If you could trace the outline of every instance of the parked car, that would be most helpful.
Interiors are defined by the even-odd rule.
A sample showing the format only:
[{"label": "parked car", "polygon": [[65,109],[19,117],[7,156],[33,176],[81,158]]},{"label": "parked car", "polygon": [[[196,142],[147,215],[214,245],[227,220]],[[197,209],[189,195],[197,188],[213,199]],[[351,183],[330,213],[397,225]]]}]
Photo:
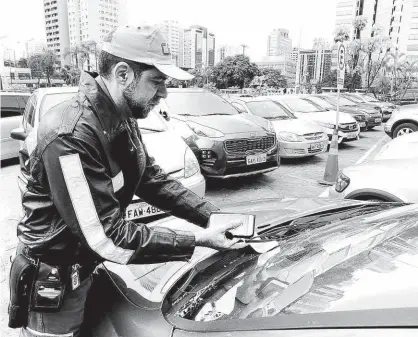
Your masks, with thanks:
[{"label": "parked car", "polygon": [[392,140],[386,144],[376,156],[373,161],[347,167],[342,170],[338,175],[336,183],[329,191],[329,198],[345,199],[374,200],[396,202],[409,202],[418,203],[418,187],[415,183],[418,169],[418,133],[414,133]]},{"label": "parked car", "polygon": [[1,155],[0,159],[3,160],[18,157],[19,147],[19,143],[10,136],[11,131],[21,123],[23,112],[25,109],[26,103],[30,96],[30,93],[12,92],[0,92],[0,99],[1,115],[0,123],[1,147],[0,145]]},{"label": "parked car", "polygon": [[[367,130],[367,115],[365,112],[361,111],[353,111],[352,109],[348,109],[344,107],[340,107],[340,112],[347,113],[353,116],[354,120],[355,119],[359,125],[361,131],[363,131]],[[310,95],[311,96],[303,97],[303,99],[315,105],[320,109],[322,109],[330,111],[336,111],[337,109],[338,108],[325,100],[321,98],[316,96]]]},{"label": "parked car", "polygon": [[[170,129],[163,117],[156,111],[152,111],[146,119],[138,120],[138,124],[145,144],[150,155],[154,157],[156,161],[165,171],[199,196],[204,197],[206,185],[205,180],[200,171],[199,164],[195,156],[192,151],[183,140],[174,131]],[[28,149],[34,149],[36,145],[36,132],[30,132],[36,130],[43,115],[52,107],[73,97],[79,88],[74,87],[69,88],[48,88],[36,90],[30,98],[25,111],[21,129],[14,129],[14,135],[20,134],[21,139],[25,138],[25,142]],[[130,220],[152,221],[159,217],[167,216],[162,211],[144,202],[135,196],[133,200],[126,210],[125,217]]]},{"label": "parked car", "polygon": [[394,110],[400,109],[399,108],[399,107],[392,103],[380,101],[376,98],[372,96],[364,94],[356,93],[351,93],[347,95],[349,95],[354,99],[358,99],[360,102],[370,104],[377,106],[381,108],[383,113],[383,120],[384,122],[388,120],[391,116]]},{"label": "parked car", "polygon": [[383,110],[379,105],[371,103],[365,102],[361,99],[355,96],[350,93],[342,93],[341,95],[351,101],[360,106],[358,107],[365,108],[370,107],[374,109],[380,113],[382,120],[383,118]]},{"label": "parked car", "polygon": [[394,138],[418,131],[418,104],[412,104],[400,107],[400,109],[393,112],[391,117],[386,123],[384,127],[386,134],[393,138]]},{"label": "parked car", "polygon": [[[307,101],[302,99],[302,97],[289,95],[284,95],[282,96],[271,96],[270,98],[279,104],[282,108],[286,109],[302,120],[313,121],[322,127],[327,134],[330,142],[336,123],[336,111],[332,112],[324,109],[319,108],[313,104]],[[340,113],[339,118],[339,122],[338,141],[339,143],[343,142],[354,141],[359,138],[360,128],[357,122],[351,115],[344,113]]]},{"label": "parked car", "polygon": [[160,104],[160,111],[170,122],[174,130],[179,133],[194,152],[199,161],[202,172],[207,177],[224,179],[266,173],[277,169],[279,165],[278,148],[274,127],[271,121],[249,114],[241,114],[227,101],[221,97],[206,90],[189,88],[191,89],[168,89],[168,98]]},{"label": "parked car", "polygon": [[287,157],[291,158],[298,157],[304,157],[316,155],[326,151],[328,143],[328,137],[324,132],[322,127],[313,122],[301,120],[297,118],[291,113],[273,101],[266,97],[255,97],[251,98],[241,98],[232,100],[231,103],[241,114],[250,114],[264,118],[271,121],[274,127],[279,145],[279,153],[280,157]]},{"label": "parked car", "polygon": [[[256,214],[257,231],[261,236],[280,239],[279,247],[274,245],[266,252],[258,254],[250,247],[235,251],[218,251],[197,247],[191,261],[173,262],[148,265],[120,265],[107,262],[98,269],[86,306],[86,335],[137,337],[147,336],[170,337],[242,336],[249,337],[269,336],[273,337],[330,336],[336,337],[357,336],[386,337],[390,335],[402,337],[415,336],[418,308],[418,284],[418,242],[418,205],[358,202],[351,200],[337,201],[302,199],[280,202],[274,198],[224,206],[224,211]],[[201,229],[182,220],[170,217],[151,225],[194,230]]]},{"label": "parked car", "polygon": [[[355,113],[362,112],[366,115],[366,126],[367,130],[370,130],[377,126],[380,126],[382,123],[382,117],[379,111],[378,111],[372,107],[367,107],[363,106],[361,107],[355,103],[349,100],[342,96],[340,96],[340,105],[341,111],[347,112],[351,109],[351,114]],[[330,94],[323,94],[314,96],[326,101],[336,107],[337,103],[337,96]]]}]

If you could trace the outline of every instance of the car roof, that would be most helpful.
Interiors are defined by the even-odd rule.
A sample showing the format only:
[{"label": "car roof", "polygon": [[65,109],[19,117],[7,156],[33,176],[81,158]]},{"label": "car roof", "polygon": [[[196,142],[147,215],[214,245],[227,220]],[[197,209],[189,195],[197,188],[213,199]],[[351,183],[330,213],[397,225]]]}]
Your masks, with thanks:
[{"label": "car roof", "polygon": [[167,88],[168,93],[210,93],[210,91],[205,89],[199,88]]},{"label": "car roof", "polygon": [[0,94],[2,96],[9,96],[13,95],[13,96],[17,95],[24,96],[30,96],[33,95],[29,92],[21,92],[15,91],[17,92],[10,91],[6,91],[8,92],[1,91]]},{"label": "car roof", "polygon": [[241,101],[247,103],[247,102],[251,102],[258,101],[256,102],[263,101],[272,101],[272,99],[270,97],[266,96],[259,96],[257,97],[241,97],[232,99],[229,101]]},{"label": "car roof", "polygon": [[52,87],[50,88],[40,88],[35,91],[37,93],[42,96],[45,95],[49,94],[62,93],[70,93],[74,92],[74,93],[78,92],[78,87]]}]

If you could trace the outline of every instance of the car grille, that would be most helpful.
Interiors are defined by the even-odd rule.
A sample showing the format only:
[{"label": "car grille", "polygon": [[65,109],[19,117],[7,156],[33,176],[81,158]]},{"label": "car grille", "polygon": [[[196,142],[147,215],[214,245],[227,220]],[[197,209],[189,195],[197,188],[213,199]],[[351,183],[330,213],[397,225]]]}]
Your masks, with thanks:
[{"label": "car grille", "polygon": [[357,131],[357,123],[342,123],[340,124],[339,125],[339,130],[343,132],[348,132]]},{"label": "car grille", "polygon": [[267,150],[271,148],[275,145],[275,137],[271,136],[272,137],[264,137],[253,139],[243,139],[229,140],[225,141],[224,146],[227,153],[236,154],[241,153],[245,153],[249,151],[260,150]]},{"label": "car grille", "polygon": [[321,132],[317,133],[312,133],[304,134],[303,136],[306,140],[310,141],[308,140],[317,140],[322,139],[324,134]]},{"label": "car grille", "polygon": [[318,153],[324,150],[323,149],[323,148],[313,150],[309,148],[308,151],[309,154],[313,154]]}]

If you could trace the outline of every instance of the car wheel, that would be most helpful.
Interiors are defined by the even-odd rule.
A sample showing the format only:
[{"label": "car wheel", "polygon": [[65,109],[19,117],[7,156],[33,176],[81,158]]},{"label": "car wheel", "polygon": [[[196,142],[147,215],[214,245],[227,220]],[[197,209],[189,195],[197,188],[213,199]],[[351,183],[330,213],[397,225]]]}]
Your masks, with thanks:
[{"label": "car wheel", "polygon": [[393,134],[393,138],[395,138],[403,135],[412,133],[417,131],[418,130],[418,126],[414,124],[410,123],[405,123],[400,125],[395,129],[395,130]]}]

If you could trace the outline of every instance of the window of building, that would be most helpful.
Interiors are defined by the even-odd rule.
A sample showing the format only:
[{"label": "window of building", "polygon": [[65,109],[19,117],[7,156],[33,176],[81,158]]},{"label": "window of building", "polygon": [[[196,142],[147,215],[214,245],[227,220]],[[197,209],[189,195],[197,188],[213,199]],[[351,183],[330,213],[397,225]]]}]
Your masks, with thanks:
[{"label": "window of building", "polygon": [[412,34],[410,35],[409,36],[409,40],[418,40],[418,34]]}]

